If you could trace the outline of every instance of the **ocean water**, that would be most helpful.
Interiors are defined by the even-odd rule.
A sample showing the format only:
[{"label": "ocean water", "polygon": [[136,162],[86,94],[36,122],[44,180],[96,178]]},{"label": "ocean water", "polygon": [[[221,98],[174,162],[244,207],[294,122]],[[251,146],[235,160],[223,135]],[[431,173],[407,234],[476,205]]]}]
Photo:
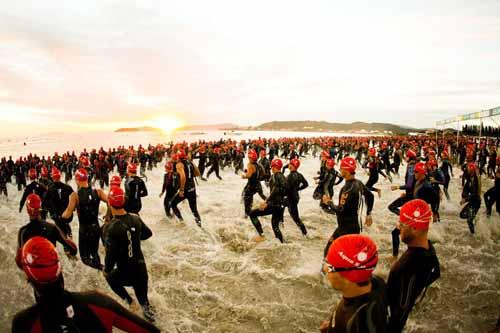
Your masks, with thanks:
[{"label": "ocean water", "polygon": [[[267,240],[256,244],[252,239],[256,234],[250,221],[244,218],[240,194],[246,182],[227,168],[221,172],[222,181],[212,178],[198,185],[198,203],[204,229],[197,228],[186,201],[180,205],[185,223],[166,219],[159,194],[162,186],[163,167],[147,172],[149,196],[144,199],[141,215],[154,232],[153,238],[142,243],[149,272],[149,296],[157,311],[157,325],[166,332],[317,332],[321,321],[327,319],[340,297],[339,293],[325,285],[319,271],[324,246],[337,225],[335,217],[321,212],[316,201],[312,199],[314,184],[313,180],[320,162],[309,157],[302,162],[300,169],[311,185],[301,193],[299,210],[310,235],[309,239],[304,238],[286,211],[283,232],[287,244],[281,244],[274,238],[269,217],[261,218]],[[458,219],[460,195],[460,171],[456,170],[450,186],[451,201],[442,201],[441,209],[442,223],[432,226],[429,237],[433,240],[441,264],[442,276],[428,291],[425,299],[411,314],[405,332],[487,332],[493,328],[500,313],[500,219],[498,215],[488,219],[483,206],[478,215],[476,236],[470,235],[465,221]],[[26,213],[18,213],[20,193],[9,184],[9,202],[0,197],[0,298],[3,310],[0,315],[0,332],[9,332],[13,314],[34,303],[33,293],[22,272],[14,264],[17,230],[28,221]],[[391,252],[391,232],[397,220],[385,207],[400,194],[390,191],[390,183],[382,179],[378,185],[383,191],[381,199],[376,198],[373,216],[374,224],[362,232],[373,238],[378,245],[380,258],[376,273],[386,278],[390,268],[387,258]],[[82,138],[78,136],[50,137],[28,143],[29,147],[40,154],[82,147],[147,143],[155,138],[139,133],[120,136]],[[101,274],[77,261],[68,261],[60,247],[67,290],[76,291],[99,289],[116,298]],[[4,144],[1,153],[25,153],[24,147],[9,150]],[[76,217],[72,224],[74,236],[78,238],[78,222]],[[483,180],[483,192],[492,186],[492,181]],[[359,171],[359,178],[365,182],[367,175]],[[101,204],[101,214],[105,213],[105,205]],[[261,201],[256,195],[254,205]],[[163,136],[158,142],[168,141]],[[397,183],[404,181],[395,177]]]}]

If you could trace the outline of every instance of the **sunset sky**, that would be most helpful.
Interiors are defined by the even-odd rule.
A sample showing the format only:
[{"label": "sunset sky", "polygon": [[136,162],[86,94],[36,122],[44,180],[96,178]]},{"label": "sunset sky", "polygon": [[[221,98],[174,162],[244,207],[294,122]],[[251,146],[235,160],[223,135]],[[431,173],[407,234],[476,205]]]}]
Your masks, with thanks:
[{"label": "sunset sky", "polygon": [[189,124],[232,122],[241,125],[253,125],[272,120],[323,120],[335,122],[367,121],[388,122],[417,127],[432,127],[438,119],[500,106],[500,0],[380,1],[259,1],[220,0],[206,1],[14,1],[0,0],[0,132],[4,135],[50,131],[105,130],[118,127],[151,124],[161,117],[180,118]]}]

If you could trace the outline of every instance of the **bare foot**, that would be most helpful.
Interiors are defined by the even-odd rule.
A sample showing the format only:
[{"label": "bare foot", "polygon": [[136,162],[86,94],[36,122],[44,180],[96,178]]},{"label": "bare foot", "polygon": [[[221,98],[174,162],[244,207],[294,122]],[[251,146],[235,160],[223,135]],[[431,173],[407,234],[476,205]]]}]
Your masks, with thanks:
[{"label": "bare foot", "polygon": [[254,237],[253,240],[254,241],[258,243],[259,243],[265,240],[265,237],[263,236],[258,235]]}]

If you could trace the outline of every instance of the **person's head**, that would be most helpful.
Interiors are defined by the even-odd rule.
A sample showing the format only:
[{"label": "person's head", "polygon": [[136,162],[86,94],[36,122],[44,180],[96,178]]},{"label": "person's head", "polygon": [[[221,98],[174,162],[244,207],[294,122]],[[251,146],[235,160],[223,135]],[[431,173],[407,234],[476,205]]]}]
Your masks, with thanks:
[{"label": "person's head", "polygon": [[84,187],[88,186],[88,173],[85,168],[81,168],[77,170],[75,174],[75,180],[78,187]]},{"label": "person's head", "polygon": [[415,164],[414,172],[415,178],[417,181],[421,181],[425,179],[427,171],[426,164],[422,162],[420,162]]},{"label": "person's head", "polygon": [[326,263],[323,268],[332,287],[342,292],[353,289],[365,287],[369,284],[378,261],[378,253],[376,244],[367,235],[354,234],[350,234],[339,237],[331,244],[326,257]]},{"label": "person's head", "polygon": [[426,164],[427,169],[432,172],[433,170],[434,172],[437,168],[437,166],[438,164],[436,159],[429,159]]},{"label": "person's head", "polygon": [[290,161],[289,166],[290,171],[293,172],[297,171],[300,166],[300,160],[296,158],[295,158]]},{"label": "person's head", "polygon": [[54,182],[60,182],[61,178],[61,174],[60,170],[56,167],[54,166],[51,171],[51,177]]},{"label": "person's head", "polygon": [[107,196],[107,200],[109,205],[111,209],[112,214],[114,215],[118,212],[122,211],[125,204],[125,193],[122,188],[118,187],[112,187],[109,192]]},{"label": "person's head", "polygon": [[350,157],[346,157],[341,160],[340,168],[341,174],[343,178],[348,180],[354,178],[356,167],[356,161],[354,158]]},{"label": "person's head", "polygon": [[113,175],[110,181],[110,187],[120,187],[121,185],[122,178],[118,175]]},{"label": "person's head", "polygon": [[165,171],[168,173],[173,172],[174,167],[174,163],[172,161],[168,161],[165,165]]},{"label": "person's head", "polygon": [[449,153],[445,150],[444,149],[441,153],[441,158],[444,159],[448,159],[449,157]]},{"label": "person's head", "polygon": [[84,156],[81,156],[79,160],[80,164],[80,165],[82,168],[86,168],[90,166],[90,162],[87,156],[83,155]]},{"label": "person's head", "polygon": [[368,152],[368,156],[370,156],[374,157],[376,154],[376,149],[373,147],[369,149]]},{"label": "person's head", "polygon": [[251,162],[256,162],[257,160],[257,154],[255,150],[254,149],[250,149],[248,152],[248,157]]},{"label": "person's head", "polygon": [[416,154],[414,150],[410,149],[408,149],[406,153],[406,158],[407,162],[414,161],[416,160]]},{"label": "person's head", "polygon": [[35,169],[34,168],[30,168],[28,172],[28,176],[31,181],[35,181],[37,178],[37,173]]},{"label": "person's head", "polygon": [[400,210],[400,217],[398,227],[400,230],[400,236],[402,241],[407,244],[413,243],[416,241],[427,241],[427,235],[430,222],[432,218],[432,211],[430,206],[423,199],[414,199],[404,204]]},{"label": "person's head", "polygon": [[271,169],[274,175],[275,172],[276,173],[281,172],[283,165],[282,160],[277,158],[275,159],[273,159],[271,163]]},{"label": "person's head", "polygon": [[469,163],[468,162],[467,169],[469,175],[473,175],[476,174],[477,170],[477,167],[475,163],[473,162]]},{"label": "person's head", "polygon": [[40,172],[41,178],[48,178],[49,172],[48,173],[48,168],[45,166],[44,165],[41,169],[41,174]]},{"label": "person's head", "polygon": [[330,158],[330,154],[327,150],[323,150],[321,153],[321,160],[324,161],[328,160]]},{"label": "person's head", "polygon": [[27,212],[30,218],[30,220],[36,220],[40,218],[40,214],[42,203],[41,199],[37,194],[33,193],[29,194],[26,200],[26,206]]},{"label": "person's head", "polygon": [[129,163],[127,167],[127,172],[128,176],[135,176],[137,173],[137,165],[133,163]]},{"label": "person's head", "polygon": [[21,262],[22,268],[28,280],[36,290],[37,298],[41,297],[49,300],[54,297],[56,292],[61,292],[64,288],[64,283],[62,273],[62,269],[58,254],[53,244],[45,238],[40,236],[35,236],[27,241],[21,249]]},{"label": "person's head", "polygon": [[261,158],[265,158],[266,156],[266,151],[265,149],[261,149],[259,154]]},{"label": "person's head", "polygon": [[335,160],[332,158],[328,158],[325,163],[325,167],[329,170],[333,170],[335,166]]},{"label": "person's head", "polygon": [[186,153],[184,149],[179,149],[177,153],[178,158],[179,160],[183,160],[187,158],[187,157]]}]

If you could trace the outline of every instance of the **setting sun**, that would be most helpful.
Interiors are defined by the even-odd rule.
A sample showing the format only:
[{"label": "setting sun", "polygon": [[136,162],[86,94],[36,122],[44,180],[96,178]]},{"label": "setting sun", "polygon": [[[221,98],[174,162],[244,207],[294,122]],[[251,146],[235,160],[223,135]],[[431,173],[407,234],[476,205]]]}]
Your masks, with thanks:
[{"label": "setting sun", "polygon": [[171,132],[185,125],[185,122],[181,119],[175,116],[171,115],[155,119],[151,121],[151,125],[164,131],[165,132]]}]

